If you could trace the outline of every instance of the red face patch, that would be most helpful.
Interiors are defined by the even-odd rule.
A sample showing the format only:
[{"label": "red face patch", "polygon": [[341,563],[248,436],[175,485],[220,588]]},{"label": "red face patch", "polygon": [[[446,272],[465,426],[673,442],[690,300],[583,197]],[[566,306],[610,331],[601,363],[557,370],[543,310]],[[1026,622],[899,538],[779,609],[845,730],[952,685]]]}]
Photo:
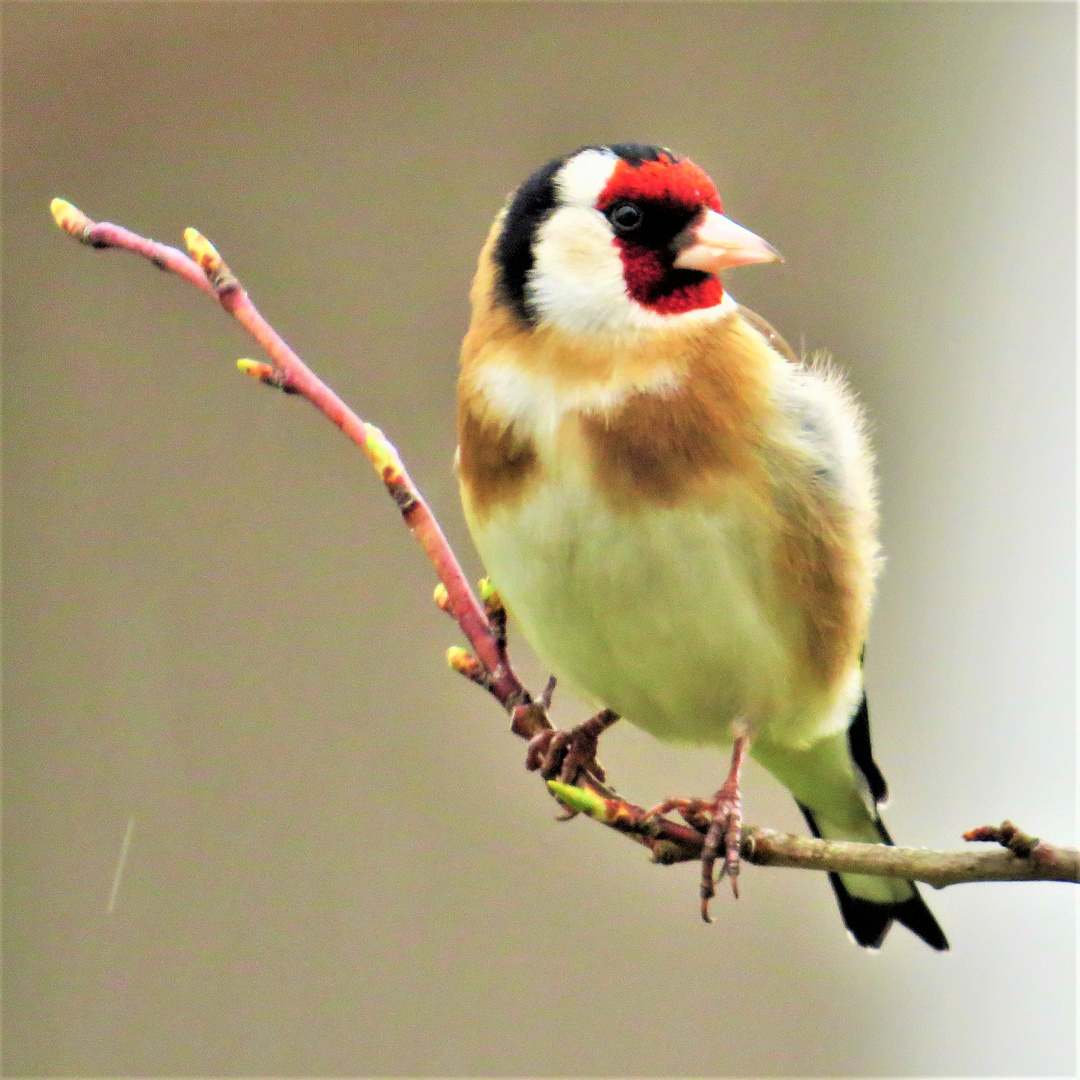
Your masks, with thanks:
[{"label": "red face patch", "polygon": [[[596,204],[597,209],[604,213],[617,202],[629,201],[639,204],[646,214],[684,211],[683,221],[691,220],[693,215],[706,208],[722,212],[721,202],[713,182],[705,172],[688,159],[677,161],[665,154],[656,161],[646,161],[634,167],[620,157]],[[633,300],[660,314],[677,314],[718,304],[724,295],[719,278],[696,271],[677,270],[672,267],[673,254],[667,246],[643,243],[633,236],[615,237],[613,242],[620,252],[627,291]]]},{"label": "red face patch", "polygon": [[719,303],[723,296],[723,286],[716,276],[693,271],[673,270],[665,264],[660,254],[654,250],[617,238],[614,243],[619,248],[627,291],[631,298],[646,307],[660,314],[671,315],[713,306]]}]

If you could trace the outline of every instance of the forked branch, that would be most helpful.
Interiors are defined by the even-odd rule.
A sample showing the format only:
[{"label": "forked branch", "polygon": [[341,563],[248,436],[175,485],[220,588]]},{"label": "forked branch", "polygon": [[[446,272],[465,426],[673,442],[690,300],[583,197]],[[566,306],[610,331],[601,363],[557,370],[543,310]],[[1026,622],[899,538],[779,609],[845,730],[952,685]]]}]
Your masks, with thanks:
[{"label": "forked branch", "polygon": [[[552,726],[547,715],[551,689],[535,700],[513,671],[506,649],[506,615],[497,593],[484,583],[478,600],[435,517],[406,470],[397,451],[378,428],[365,422],[311,371],[258,311],[240,282],[208,240],[192,228],[184,231],[188,254],[108,222],[95,222],[63,199],[53,199],[51,210],[58,227],[90,247],[127,249],[180,276],[215,299],[254,337],[270,361],[238,360],[240,370],[279,390],[304,397],[342,430],[368,457],[408,526],[432,562],[440,583],[435,592],[436,603],[455,618],[473,651],[452,647],[446,655],[450,666],[488,691],[511,716],[511,731],[527,740]],[[965,839],[998,842],[1007,850],[943,852],[830,841],[787,835],[763,828],[745,828],[741,857],[754,864],[903,877],[939,887],[966,881],[1013,880],[1080,881],[1077,851],[1036,840],[1006,822],[999,828],[986,826],[965,834]],[[665,864],[700,859],[704,835],[697,828],[654,815],[618,797],[595,776],[585,774],[580,788],[550,780],[548,787],[563,805],[620,831],[650,849],[654,861]]]}]

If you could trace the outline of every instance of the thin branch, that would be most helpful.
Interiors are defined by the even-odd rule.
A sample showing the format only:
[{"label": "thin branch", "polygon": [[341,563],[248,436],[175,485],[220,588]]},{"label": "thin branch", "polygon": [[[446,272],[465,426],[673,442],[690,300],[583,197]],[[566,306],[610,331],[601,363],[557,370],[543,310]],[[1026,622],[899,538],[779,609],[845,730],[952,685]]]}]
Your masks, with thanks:
[{"label": "thin branch", "polygon": [[[397,451],[378,428],[365,422],[313,373],[261,315],[236,277],[210,242],[194,229],[184,230],[188,254],[108,222],[96,223],[67,201],[54,198],[50,209],[58,227],[90,247],[126,249],[181,277],[212,297],[252,335],[270,357],[270,364],[247,359],[238,360],[239,369],[272,387],[306,398],[363,450],[438,574],[435,603],[456,619],[473,652],[454,646],[446,652],[449,665],[491,693],[511,716],[511,732],[527,740],[552,726],[547,716],[553,684],[535,701],[514,672],[506,650],[506,609],[488,582],[481,582],[481,606],[435,517],[406,470]],[[904,877],[940,887],[964,881],[1015,880],[1080,881],[1077,851],[1038,841],[1005,822],[1000,828],[985,826],[965,834],[965,839],[998,842],[1008,850],[988,852],[942,852],[813,839],[754,827],[744,829],[741,857],[752,864]],[[700,859],[704,832],[652,814],[619,798],[594,775],[584,775],[581,788],[549,780],[548,789],[571,811],[584,813],[649,848],[655,862],[667,864]]]},{"label": "thin branch", "polygon": [[[1007,850],[946,852],[798,836],[756,826],[744,826],[740,853],[743,860],[756,865],[795,868],[901,878],[922,882],[939,889],[958,882],[1044,880],[1080,883],[1080,853],[1076,849],[1054,845],[1022,832],[1006,820],[1000,827],[984,826],[964,834],[965,840],[997,842]],[[647,810],[618,798],[603,798],[587,790],[553,781],[547,783],[562,803],[630,837],[652,837],[653,861],[665,864],[700,860],[705,834],[699,830],[654,817]]]},{"label": "thin branch", "polygon": [[1027,856],[1021,856],[1010,850],[965,850],[942,852],[924,849],[824,840],[779,833],[768,829],[750,829],[743,843],[748,847],[747,860],[758,865],[803,868],[901,878],[922,882],[938,889],[954,884],[970,882],[1043,880],[1080,883],[1080,854],[1077,850],[1038,841]]},{"label": "thin branch", "polygon": [[435,517],[406,470],[397,451],[378,428],[363,421],[342,399],[311,371],[258,311],[240,282],[208,240],[192,228],[184,231],[189,254],[107,222],[95,222],[67,201],[55,198],[50,206],[55,222],[66,232],[93,248],[117,248],[137,253],[161,268],[175,273],[219,301],[268,353],[270,365],[242,359],[238,364],[241,370],[276,388],[304,397],[345,433],[367,455],[409,527],[431,561],[446,592],[446,604],[471,645],[488,678],[487,688],[508,711],[532,699],[510,666],[491,625]]}]

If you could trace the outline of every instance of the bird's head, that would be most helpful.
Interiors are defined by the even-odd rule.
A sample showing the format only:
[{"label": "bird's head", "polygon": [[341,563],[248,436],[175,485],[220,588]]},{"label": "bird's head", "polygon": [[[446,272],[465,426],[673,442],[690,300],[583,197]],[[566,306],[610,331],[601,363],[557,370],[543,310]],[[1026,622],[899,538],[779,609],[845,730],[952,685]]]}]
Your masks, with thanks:
[{"label": "bird's head", "polygon": [[494,250],[496,299],[532,326],[549,325],[575,333],[634,331],[719,307],[725,295],[717,274],[724,268],[779,259],[779,254],[764,240],[724,216],[717,190],[709,176],[691,161],[662,148],[629,144],[586,147],[539,169],[513,194],[498,223]]}]

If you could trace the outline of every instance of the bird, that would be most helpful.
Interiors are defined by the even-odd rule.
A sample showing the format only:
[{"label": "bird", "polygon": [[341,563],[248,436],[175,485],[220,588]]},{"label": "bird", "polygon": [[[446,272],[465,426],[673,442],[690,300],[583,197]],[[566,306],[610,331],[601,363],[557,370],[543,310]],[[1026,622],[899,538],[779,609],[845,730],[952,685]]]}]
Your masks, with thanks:
[{"label": "bird", "polygon": [[[780,260],[775,247],[725,215],[716,186],[702,167],[666,148],[634,143],[587,146],[544,164],[507,197],[483,244],[470,294],[471,319],[462,344],[457,397],[457,473],[465,518],[479,555],[512,620],[551,673],[599,711],[571,732],[542,733],[530,745],[527,766],[572,781],[585,765],[603,777],[594,753],[600,733],[622,718],[663,741],[732,750],[730,773],[711,800],[670,800],[657,809],[677,809],[705,831],[701,913],[707,922],[717,857],[736,892],[741,828],[741,769],[748,753],[792,793],[815,837],[892,844],[879,813],[888,791],[872,753],[862,662],[880,558],[874,466],[863,413],[841,373],[827,356],[798,357],[766,320],[736,302],[719,278],[722,269]],[[830,878],[847,931],[862,946],[877,949],[897,921],[938,951],[949,944],[913,881],[835,872]]]}]

